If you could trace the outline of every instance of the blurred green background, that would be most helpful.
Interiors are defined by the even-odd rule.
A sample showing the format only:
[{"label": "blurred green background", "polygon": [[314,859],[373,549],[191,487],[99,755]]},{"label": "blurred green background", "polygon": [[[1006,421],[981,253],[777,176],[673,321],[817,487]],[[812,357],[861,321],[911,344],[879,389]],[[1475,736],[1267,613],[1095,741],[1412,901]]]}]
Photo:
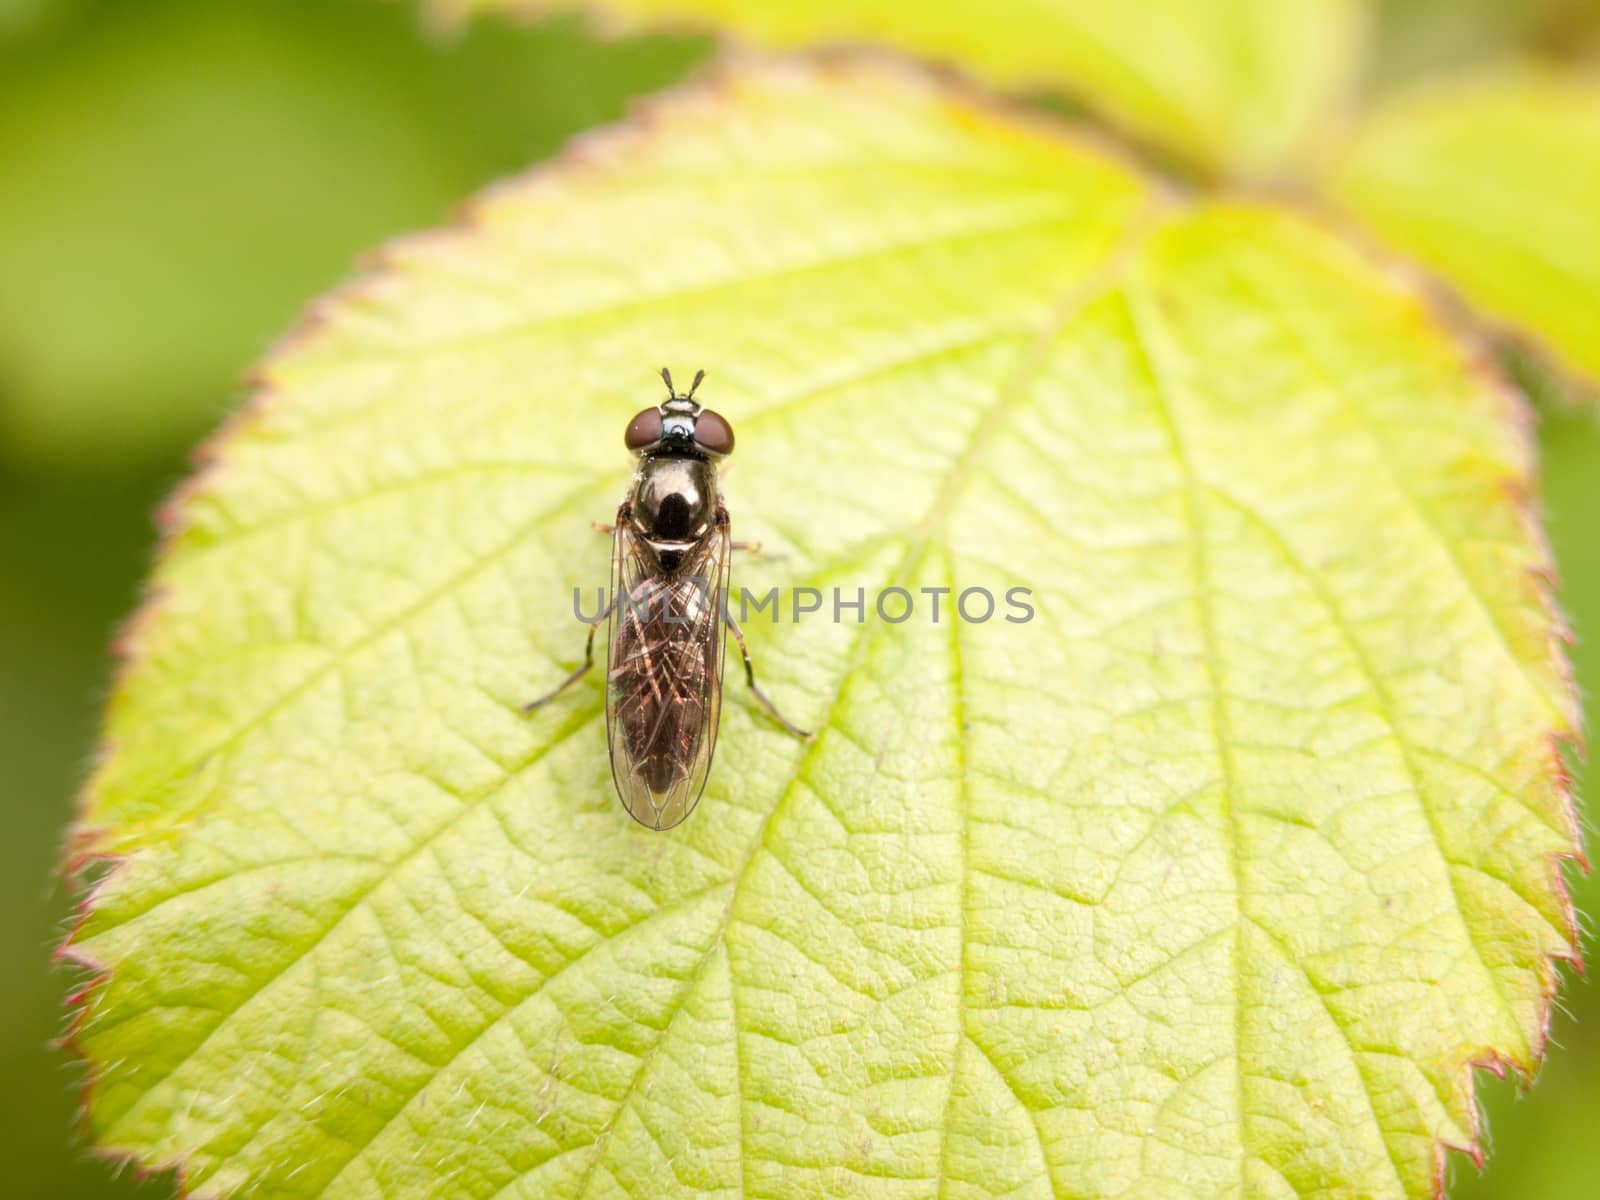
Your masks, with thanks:
[{"label": "blurred green background", "polygon": [[[186,451],[238,400],[237,376],[293,318],[300,305],[350,272],[356,254],[394,232],[437,224],[463,195],[552,152],[572,133],[617,118],[630,96],[662,88],[710,52],[693,38],[597,42],[571,22],[522,27],[488,21],[454,33],[424,33],[412,5],[361,0],[0,0],[0,763],[5,769],[0,846],[0,960],[10,968],[0,990],[0,1126],[12,1143],[0,1196],[24,1198],[171,1196],[170,1178],[138,1180],[90,1157],[75,1135],[76,1069],[51,1043],[61,1033],[68,974],[49,963],[70,911],[54,870],[110,671],[106,645],[135,602],[154,538],[149,513],[186,471]],[[1600,990],[1574,974],[1564,987],[1551,1060],[1530,1095],[1485,1076],[1491,1170],[1481,1177],[1460,1157],[1450,1166],[1455,1197],[1592,1200],[1600,1183]],[[1580,636],[1577,670],[1590,695],[1589,728],[1600,724],[1600,440],[1594,409],[1566,404],[1550,379],[1520,364],[1541,401],[1549,526],[1564,577],[1563,602]],[[1396,0],[1387,7],[1377,78],[1450,67],[1518,39],[1567,53],[1588,36],[1563,0]],[[1574,880],[1580,908],[1600,908],[1600,883]]]}]

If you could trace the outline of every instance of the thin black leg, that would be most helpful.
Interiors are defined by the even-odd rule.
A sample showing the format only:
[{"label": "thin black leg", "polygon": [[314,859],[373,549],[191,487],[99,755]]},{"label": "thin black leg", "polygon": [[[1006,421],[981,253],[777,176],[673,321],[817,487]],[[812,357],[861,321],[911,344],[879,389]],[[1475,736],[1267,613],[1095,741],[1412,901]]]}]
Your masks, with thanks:
[{"label": "thin black leg", "polygon": [[583,664],[573,671],[556,687],[546,694],[522,706],[522,714],[528,715],[538,708],[554,699],[580,680],[593,666],[593,651],[595,635],[601,624],[609,614],[609,605],[606,611],[589,623],[589,632],[586,640],[585,657]]},{"label": "thin black leg", "polygon": [[811,741],[815,735],[800,728],[785,717],[781,713],[756,683],[753,670],[753,662],[741,629],[731,615],[724,612],[725,621],[738,643],[742,657],[748,685],[759,705],[770,717],[791,734],[806,741]]}]

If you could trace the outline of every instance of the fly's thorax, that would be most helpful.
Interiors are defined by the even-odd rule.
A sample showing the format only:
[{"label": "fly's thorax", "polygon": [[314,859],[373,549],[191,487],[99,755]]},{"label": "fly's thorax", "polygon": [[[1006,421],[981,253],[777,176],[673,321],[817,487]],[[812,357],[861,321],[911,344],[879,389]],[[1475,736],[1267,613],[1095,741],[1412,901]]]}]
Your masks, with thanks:
[{"label": "fly's thorax", "polygon": [[712,530],[717,501],[716,467],[710,461],[699,457],[649,456],[642,462],[633,488],[630,516],[636,535],[642,540],[655,546],[689,548],[701,542]]}]

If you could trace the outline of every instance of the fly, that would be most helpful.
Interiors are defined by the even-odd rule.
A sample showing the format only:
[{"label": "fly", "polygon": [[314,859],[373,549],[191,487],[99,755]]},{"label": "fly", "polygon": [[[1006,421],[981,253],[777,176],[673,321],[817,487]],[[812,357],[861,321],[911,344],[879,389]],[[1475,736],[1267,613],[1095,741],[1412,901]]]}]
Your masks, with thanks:
[{"label": "fly", "polygon": [[611,602],[590,624],[583,663],[552,691],[523,707],[527,714],[564,692],[592,668],[595,633],[603,620],[608,626],[606,717],[612,775],[623,805],[637,822],[660,831],[682,823],[697,804],[709,773],[719,725],[726,625],[740,646],[748,686],[759,705],[788,732],[808,740],[812,736],[784,718],[757,685],[745,637],[724,604],[732,550],[759,550],[759,545],[731,541],[730,522],[718,485],[717,464],[733,451],[734,435],[726,419],[693,399],[706,372],[698,372],[688,393],[676,393],[669,371],[661,369],[669,398],[634,415],[624,434],[625,447],[637,457],[638,469],[612,525],[595,525],[613,536]]}]

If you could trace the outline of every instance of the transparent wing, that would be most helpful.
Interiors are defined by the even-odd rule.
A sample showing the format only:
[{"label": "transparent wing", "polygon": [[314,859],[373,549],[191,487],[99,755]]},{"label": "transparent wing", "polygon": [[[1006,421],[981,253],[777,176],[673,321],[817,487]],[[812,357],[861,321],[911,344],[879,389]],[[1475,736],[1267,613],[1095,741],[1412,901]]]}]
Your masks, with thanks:
[{"label": "transparent wing", "polygon": [[721,513],[715,530],[670,578],[653,573],[649,554],[635,543],[625,520],[618,520],[613,549],[613,606],[608,635],[607,724],[613,775],[621,801],[636,821],[659,831],[684,821],[698,802],[710,769],[720,717],[724,641],[721,616],[730,560],[727,518]]}]

